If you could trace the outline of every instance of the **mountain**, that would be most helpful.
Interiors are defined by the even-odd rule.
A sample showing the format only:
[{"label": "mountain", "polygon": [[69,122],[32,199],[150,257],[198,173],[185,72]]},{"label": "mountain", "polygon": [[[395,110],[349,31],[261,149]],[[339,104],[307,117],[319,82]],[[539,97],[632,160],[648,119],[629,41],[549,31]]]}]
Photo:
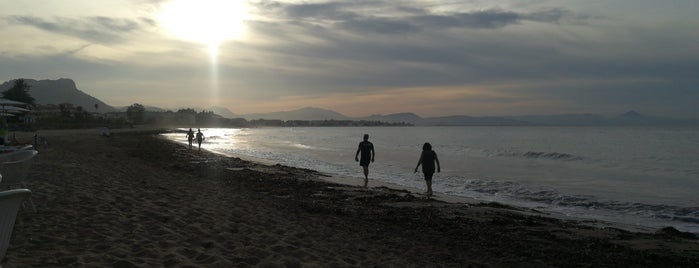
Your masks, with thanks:
[{"label": "mountain", "polygon": [[695,119],[683,119],[662,117],[652,116],[641,114],[632,110],[627,112],[610,119],[611,123],[617,125],[699,125],[699,120]]},{"label": "mountain", "polygon": [[431,117],[423,118],[413,113],[396,113],[398,114],[380,115],[374,115],[367,117],[359,118],[359,120],[375,121],[390,122],[394,123],[401,122],[410,123],[415,125],[428,126],[468,126],[472,125],[485,126],[510,125],[532,125],[531,123],[513,119],[502,117],[475,117],[459,115],[436,117]]},{"label": "mountain", "polygon": [[452,116],[437,117],[425,118],[420,122],[416,124],[420,125],[429,126],[512,126],[533,125],[532,123],[520,120],[510,118],[502,117],[487,116],[483,117],[475,117],[459,115]]},{"label": "mountain", "polygon": [[529,122],[536,125],[545,125],[568,126],[585,126],[606,125],[610,124],[609,118],[600,115],[588,114],[561,114],[559,115],[533,115],[515,116],[507,117],[515,120]]},{"label": "mountain", "polygon": [[273,112],[269,113],[257,113],[253,114],[237,115],[240,117],[244,118],[248,120],[265,119],[293,120],[348,120],[349,118],[337,112],[330,110],[320,108],[310,107],[307,107],[299,109],[290,111]]},{"label": "mountain", "polygon": [[375,115],[351,118],[331,110],[309,107],[298,110],[264,113],[237,115],[248,120],[263,119],[294,120],[355,120],[378,121],[394,123],[400,122],[409,123],[419,126],[543,126],[642,126],[665,125],[699,125],[699,120],[692,120],[656,117],[644,115],[635,111],[631,111],[615,116],[608,116],[589,114],[530,115],[520,116],[473,116],[457,115],[437,117],[421,117],[413,113],[400,113],[385,115]]},{"label": "mountain", "polygon": [[395,113],[397,114],[381,115],[372,115],[367,117],[359,118],[357,119],[361,120],[372,121],[377,121],[393,123],[399,123],[401,122],[414,124],[422,121],[424,119],[419,116],[413,113]]},{"label": "mountain", "polygon": [[[89,95],[78,89],[74,81],[70,79],[61,78],[56,80],[44,80],[24,79],[26,83],[30,86],[29,93],[35,100],[35,104],[53,104],[70,103],[76,106],[81,106],[87,111],[109,112],[116,111],[115,107],[110,106],[98,99]],[[0,91],[4,91],[10,88],[14,85],[14,80],[9,80],[0,85]],[[95,109],[95,104],[99,105],[96,111]]]},{"label": "mountain", "polygon": [[239,116],[231,112],[228,108],[224,107],[217,106],[213,106],[208,109],[203,109],[205,110],[212,111],[216,114],[221,116],[225,118],[232,118],[239,117]]}]

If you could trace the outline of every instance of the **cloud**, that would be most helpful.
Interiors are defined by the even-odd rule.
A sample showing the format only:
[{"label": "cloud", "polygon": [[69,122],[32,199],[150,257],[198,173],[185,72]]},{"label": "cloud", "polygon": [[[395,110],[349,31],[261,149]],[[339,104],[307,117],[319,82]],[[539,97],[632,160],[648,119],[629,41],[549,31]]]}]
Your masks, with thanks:
[{"label": "cloud", "polygon": [[[246,18],[247,34],[243,38],[220,45],[216,68],[221,100],[237,101],[249,108],[287,104],[286,110],[306,106],[342,105],[346,111],[356,109],[355,114],[369,108],[375,113],[410,111],[411,107],[421,106],[420,114],[515,114],[550,111],[565,112],[623,111],[627,109],[683,112],[699,116],[696,71],[699,65],[697,21],[686,8],[663,5],[665,12],[629,13],[626,4],[580,4],[558,1],[389,1],[262,1],[250,2],[251,17]],[[191,88],[205,88],[198,98],[207,99],[211,67],[206,47],[158,34],[155,21],[139,17],[123,18],[98,7],[89,17],[41,15],[4,17],[13,27],[0,27],[4,34],[18,38],[0,40],[0,74],[38,79],[68,77],[107,96],[112,87],[116,98],[123,98],[124,89],[141,99],[154,99],[163,95],[192,102]],[[138,10],[156,10],[159,1],[135,0],[148,6],[137,5]],[[419,103],[419,95],[431,95],[427,103]],[[37,35],[35,29],[54,34]],[[157,97],[145,97],[151,92],[159,92]],[[678,11],[687,17],[675,16]],[[446,101],[436,96],[448,96]]]},{"label": "cloud", "polygon": [[268,1],[258,3],[258,8],[263,9],[284,20],[299,21],[308,21],[314,24],[325,24],[336,29],[361,34],[398,34],[413,33],[450,28],[495,29],[528,21],[547,23],[560,23],[564,21],[579,21],[586,20],[593,17],[573,12],[562,8],[553,8],[530,12],[519,12],[496,9],[476,10],[465,12],[433,12],[420,5],[396,4],[377,2],[348,2],[304,3],[294,4]]},{"label": "cloud", "polygon": [[686,73],[696,65],[697,55],[665,56],[656,48],[669,47],[674,40],[666,38],[649,42],[658,32],[637,32],[622,28],[602,14],[589,15],[559,7],[519,11],[496,8],[484,9],[453,9],[459,12],[440,12],[419,4],[358,1],[314,4],[305,3],[295,4],[268,1],[259,3],[268,15],[265,21],[249,21],[252,31],[265,34],[271,41],[263,48],[267,59],[275,66],[292,63],[296,72],[275,68],[274,77],[293,82],[283,84],[300,92],[353,90],[368,90],[375,87],[458,85],[496,81],[502,82],[547,79],[585,79],[642,77],[666,79],[671,86],[676,79],[684,80],[691,79]]},{"label": "cloud", "polygon": [[138,31],[143,28],[155,25],[153,20],[147,18],[133,19],[126,19],[112,18],[101,16],[89,17],[78,19],[60,17],[56,17],[50,20],[32,16],[11,16],[6,19],[9,24],[30,26],[38,29],[57,34],[74,37],[91,42],[104,44],[119,43],[125,41],[126,37],[123,35]]}]

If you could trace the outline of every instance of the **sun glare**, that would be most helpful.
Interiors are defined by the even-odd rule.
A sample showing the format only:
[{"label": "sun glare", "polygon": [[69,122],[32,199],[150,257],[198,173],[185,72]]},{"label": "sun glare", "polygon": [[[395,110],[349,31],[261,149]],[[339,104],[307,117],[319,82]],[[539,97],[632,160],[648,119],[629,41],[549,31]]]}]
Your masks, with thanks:
[{"label": "sun glare", "polygon": [[211,47],[216,47],[221,43],[227,40],[240,38],[243,34],[245,29],[243,22],[247,16],[246,3],[242,0],[174,0],[165,4],[158,18],[161,25],[165,27],[169,33],[176,37],[190,41],[201,43]]}]

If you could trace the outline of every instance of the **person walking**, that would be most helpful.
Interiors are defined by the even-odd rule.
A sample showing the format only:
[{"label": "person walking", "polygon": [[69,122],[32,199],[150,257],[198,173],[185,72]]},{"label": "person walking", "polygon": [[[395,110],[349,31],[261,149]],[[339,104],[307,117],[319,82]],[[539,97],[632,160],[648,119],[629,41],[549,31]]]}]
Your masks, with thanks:
[{"label": "person walking", "polygon": [[199,152],[201,149],[201,145],[204,139],[205,139],[204,135],[199,128],[198,131],[196,134],[196,139],[198,143]]},{"label": "person walking", "polygon": [[432,181],[433,175],[435,171],[435,162],[436,164],[436,171],[440,173],[440,164],[436,152],[432,150],[432,147],[430,143],[426,143],[423,145],[423,149],[416,167],[414,171],[416,174],[418,171],[418,167],[422,164],[422,169],[427,188],[426,194],[428,197],[433,195],[432,188]]},{"label": "person walking", "polygon": [[190,150],[192,147],[192,145],[195,138],[195,135],[192,129],[190,127],[186,135],[187,137],[188,142]]},{"label": "person walking", "polygon": [[[369,172],[368,167],[370,162],[374,162],[375,154],[374,147],[372,143],[368,141],[369,137],[368,133],[363,135],[363,141],[359,143],[358,148],[355,155],[355,161],[359,161],[360,166],[362,166],[364,175],[365,176],[364,183],[364,187],[368,187],[368,176]],[[357,157],[361,154],[361,159]]]}]

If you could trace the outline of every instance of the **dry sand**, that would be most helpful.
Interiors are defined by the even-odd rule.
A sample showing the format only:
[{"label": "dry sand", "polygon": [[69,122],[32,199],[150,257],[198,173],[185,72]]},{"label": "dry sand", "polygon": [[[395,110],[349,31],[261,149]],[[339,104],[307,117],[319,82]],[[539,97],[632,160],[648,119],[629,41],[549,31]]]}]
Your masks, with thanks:
[{"label": "dry sand", "polygon": [[[654,234],[636,233],[610,228],[594,228],[575,221],[555,219],[533,212],[496,204],[458,204],[416,197],[408,192],[381,187],[369,189],[318,181],[319,174],[313,171],[280,166],[269,166],[194,150],[156,137],[153,132],[114,132],[111,138],[100,137],[98,130],[44,131],[50,145],[38,145],[39,152],[28,180],[38,212],[34,213],[28,206],[20,210],[6,258],[0,263],[5,267],[62,266],[119,267],[628,267],[699,267],[699,243],[671,230]],[[18,138],[29,141],[32,133],[25,133]]]}]

